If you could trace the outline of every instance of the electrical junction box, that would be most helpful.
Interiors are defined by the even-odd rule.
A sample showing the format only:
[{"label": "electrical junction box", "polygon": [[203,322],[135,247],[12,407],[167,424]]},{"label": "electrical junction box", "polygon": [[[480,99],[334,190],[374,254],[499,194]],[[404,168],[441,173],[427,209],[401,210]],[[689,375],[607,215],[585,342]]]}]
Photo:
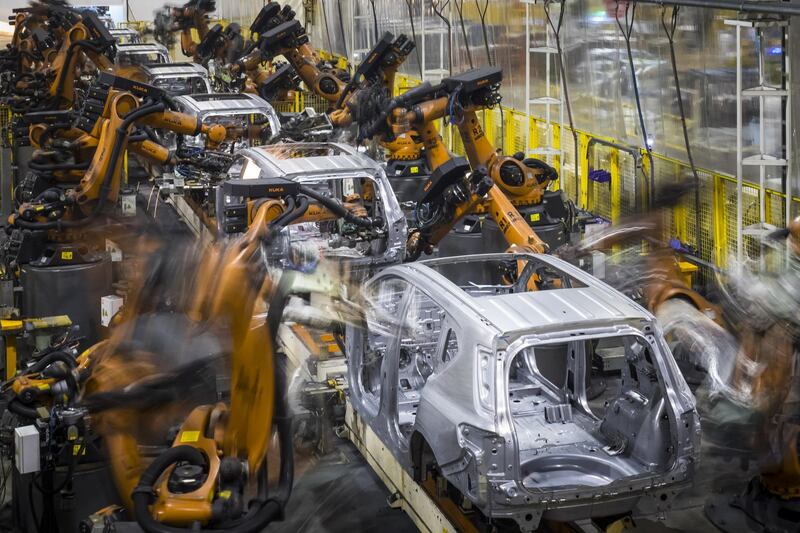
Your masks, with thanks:
[{"label": "electrical junction box", "polygon": [[128,217],[132,217],[136,215],[136,192],[133,190],[122,190],[120,194],[121,211],[123,216]]},{"label": "electrical junction box", "polygon": [[19,473],[26,474],[37,472],[40,470],[40,438],[38,429],[33,425],[17,427],[14,431],[15,457],[15,464]]},{"label": "electrical junction box", "polygon": [[599,279],[605,279],[606,275],[606,258],[605,254],[599,251],[593,251],[591,254],[592,270],[592,274]]},{"label": "electrical junction box", "polygon": [[101,297],[101,323],[103,327],[108,327],[113,317],[122,307],[124,301],[122,297],[115,295],[109,295]]},{"label": "electrical junction box", "polygon": [[111,258],[112,262],[121,262],[123,257],[121,248],[113,241],[109,239],[105,239],[105,249],[109,254]]}]

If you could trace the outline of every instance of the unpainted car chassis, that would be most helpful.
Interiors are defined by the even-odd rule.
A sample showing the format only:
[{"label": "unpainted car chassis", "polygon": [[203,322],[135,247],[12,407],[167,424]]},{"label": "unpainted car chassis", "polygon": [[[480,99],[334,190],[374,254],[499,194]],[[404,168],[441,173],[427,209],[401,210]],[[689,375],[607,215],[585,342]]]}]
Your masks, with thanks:
[{"label": "unpainted car chassis", "polygon": [[[347,327],[346,345],[349,364],[350,401],[357,412],[417,482],[440,476],[488,519],[512,520],[524,531],[534,530],[543,518],[561,521],[629,513],[634,507],[656,511],[669,507],[671,499],[691,480],[699,447],[699,422],[693,398],[652,315],[602,282],[551,256],[497,254],[425,261],[387,268],[365,285],[368,318],[366,328]],[[516,267],[523,272],[514,284],[503,281],[502,270]],[[620,363],[615,371],[599,371],[604,356]],[[543,290],[527,291],[529,277],[536,276]]]}]

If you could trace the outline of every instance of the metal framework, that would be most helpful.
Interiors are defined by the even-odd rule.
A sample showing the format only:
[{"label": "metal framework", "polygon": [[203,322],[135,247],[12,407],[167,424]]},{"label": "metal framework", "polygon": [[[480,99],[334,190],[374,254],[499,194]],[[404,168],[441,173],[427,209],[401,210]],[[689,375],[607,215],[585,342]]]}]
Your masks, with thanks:
[{"label": "metal framework", "polygon": [[[534,33],[538,26],[532,16],[532,7],[538,2],[534,0],[521,0],[525,7],[525,37],[526,57],[525,70],[526,74],[525,83],[525,99],[526,105],[525,114],[528,120],[536,114],[531,113],[531,109],[543,109],[546,126],[546,140],[538,146],[532,147],[529,127],[526,137],[526,154],[545,158],[550,165],[557,163],[559,168],[564,160],[563,143],[554,135],[557,127],[560,136],[564,129],[564,113],[565,107],[563,81],[558,71],[558,49],[555,43],[556,36],[553,34],[553,30],[545,21],[544,26],[545,42],[540,44],[534,43]],[[543,57],[545,65],[544,80],[545,95],[532,95],[532,68],[532,57]],[[557,108],[557,121],[553,120],[553,107]],[[561,2],[555,1],[551,4],[559,5],[561,10],[565,8]]]},{"label": "metal framework", "polygon": [[[791,140],[792,136],[790,83],[788,18],[783,17],[779,19],[758,19],[754,18],[726,20],[726,24],[736,28],[736,105],[736,117],[737,133],[736,138],[737,160],[737,260],[742,261],[744,257],[744,236],[749,235],[757,236],[774,228],[767,221],[766,204],[767,168],[775,168],[783,170],[781,182],[785,184],[785,190],[781,191],[790,200],[792,193],[792,181],[788,173],[791,163]],[[778,87],[769,85],[765,75],[764,42],[763,32],[767,28],[779,28],[782,33],[783,46],[782,69],[780,83]],[[745,166],[758,167],[759,173],[759,223],[743,228],[743,172]],[[774,99],[783,100],[781,120],[785,129],[780,154],[776,155],[767,153],[765,111],[767,102]],[[757,98],[759,110],[759,144],[755,155],[744,157],[748,147],[743,146],[743,101],[750,98]],[[759,83],[757,87],[743,88],[742,29],[753,29],[755,34]],[[787,226],[791,220],[791,201],[786,201],[785,222]]]}]

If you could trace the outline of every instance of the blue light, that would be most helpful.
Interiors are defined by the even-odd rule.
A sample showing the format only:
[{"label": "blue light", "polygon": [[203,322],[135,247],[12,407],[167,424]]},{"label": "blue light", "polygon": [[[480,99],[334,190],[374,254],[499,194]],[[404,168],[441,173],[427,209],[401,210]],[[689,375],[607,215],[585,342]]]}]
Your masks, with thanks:
[{"label": "blue light", "polygon": [[782,47],[780,46],[777,46],[769,48],[768,53],[771,55],[778,55],[782,53]]}]

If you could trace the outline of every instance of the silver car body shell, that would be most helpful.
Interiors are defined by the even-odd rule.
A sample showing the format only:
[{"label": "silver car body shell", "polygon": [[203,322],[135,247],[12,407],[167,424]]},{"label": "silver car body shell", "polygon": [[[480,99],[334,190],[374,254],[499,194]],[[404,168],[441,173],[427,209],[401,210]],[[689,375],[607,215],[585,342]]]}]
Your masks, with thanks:
[{"label": "silver car body shell", "polygon": [[[406,219],[398,203],[382,165],[348,145],[339,143],[291,143],[255,147],[242,150],[237,153],[237,158],[245,158],[256,164],[261,170],[263,176],[278,177],[301,183],[314,183],[322,181],[370,178],[376,186],[385,219],[384,223],[387,234],[384,253],[379,256],[372,256],[347,261],[348,265],[355,269],[350,273],[358,277],[352,281],[358,281],[378,269],[401,262],[405,254],[405,243],[407,231]],[[303,152],[330,151],[331,155],[301,156],[289,156],[290,153],[298,154]]]},{"label": "silver car body shell", "polygon": [[[168,63],[172,62],[168,51],[166,47],[160,44],[154,43],[137,43],[135,44],[118,44],[116,45],[117,64],[119,64],[119,57],[126,55],[158,54],[160,57],[164,58],[164,63]],[[152,63],[148,61],[144,61],[141,63]]]},{"label": "silver car body shell", "polygon": [[180,63],[165,63],[147,64],[140,66],[146,77],[149,84],[154,85],[157,80],[177,78],[199,78],[203,80],[206,92],[211,92],[211,84],[209,78],[207,69],[201,65],[195,63],[185,62]]},{"label": "silver car body shell", "polygon": [[268,121],[274,138],[280,131],[280,118],[269,102],[257,95],[246,93],[211,93],[207,94],[183,95],[174,98],[182,112],[198,116],[203,124],[210,117],[225,115],[263,115]]},{"label": "silver car body shell", "polygon": [[[514,519],[523,531],[535,530],[543,516],[560,521],[628,512],[638,504],[656,510],[668,507],[674,495],[689,484],[699,452],[699,423],[693,397],[672,356],[653,315],[606,284],[560,259],[547,255],[526,256],[546,263],[586,285],[582,288],[517,293],[475,298],[431,267],[456,260],[467,264],[476,258],[507,257],[511,254],[492,254],[407,263],[385,269],[367,283],[365,291],[385,278],[398,277],[424,292],[451,316],[462,337],[458,339],[459,352],[440,373],[431,375],[419,393],[411,437],[403,438],[398,427],[398,361],[385,356],[380,371],[382,382],[378,402],[362,389],[360,371],[363,362],[363,330],[349,325],[346,337],[351,402],[354,408],[380,438],[407,471],[414,474],[413,450],[415,442],[427,442],[444,476],[488,517]],[[655,442],[653,446],[668,446],[674,451],[671,465],[661,471],[626,477],[600,487],[575,485],[542,489],[523,485],[519,450],[521,436],[515,428],[510,411],[509,386],[510,365],[521,347],[573,339],[577,335],[593,337],[632,335],[653,348],[656,371],[665,391],[671,443]],[[567,424],[546,424],[543,416],[535,422],[541,438],[558,438],[559,433],[572,430]],[[558,458],[579,465],[591,450],[578,450],[574,455]],[[489,400],[481,398],[481,385],[489,386]],[[548,454],[548,446],[543,445],[535,453]]]},{"label": "silver car body shell", "polygon": [[141,44],[141,36],[139,32],[131,28],[113,28],[109,29],[109,33],[116,39],[118,44]]}]

